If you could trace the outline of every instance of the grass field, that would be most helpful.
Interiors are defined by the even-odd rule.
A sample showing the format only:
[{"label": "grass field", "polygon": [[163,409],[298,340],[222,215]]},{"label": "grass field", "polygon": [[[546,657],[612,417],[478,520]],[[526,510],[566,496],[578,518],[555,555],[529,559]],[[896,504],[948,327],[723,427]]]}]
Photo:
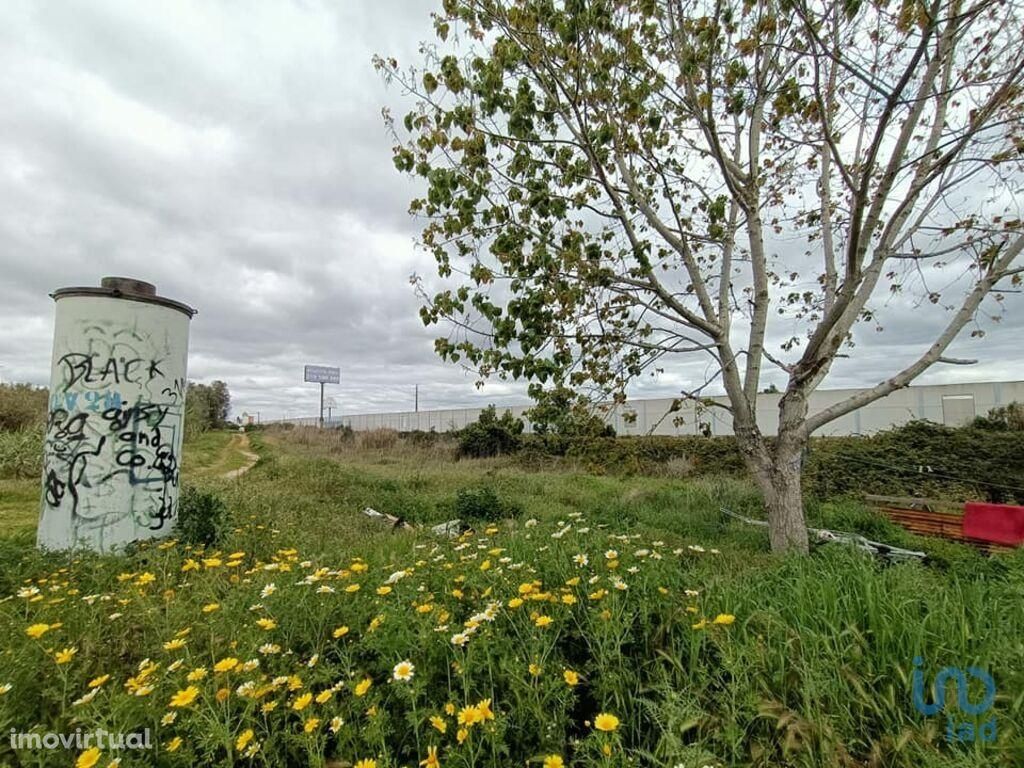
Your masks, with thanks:
[{"label": "grass field", "polygon": [[[928,549],[932,563],[880,566],[865,556],[829,544],[805,559],[771,557],[761,530],[726,521],[719,507],[757,516],[759,498],[740,478],[681,479],[591,476],[560,465],[527,470],[508,458],[453,462],[451,447],[300,432],[263,434],[253,441],[261,462],[238,480],[221,479],[233,436],[211,435],[185,449],[189,480],[222,496],[233,516],[233,535],[214,552],[176,544],[143,547],[127,556],[62,558],[32,552],[25,531],[0,538],[0,631],[8,639],[0,669],[0,730],[153,729],[158,748],[147,753],[121,752],[122,765],[509,766],[957,766],[1020,765],[1024,758],[1024,557],[1019,553],[987,559],[956,545],[910,538],[853,502],[814,503],[808,512],[818,522]],[[919,715],[912,703],[913,658],[921,657],[928,682],[944,666],[988,668],[998,685],[994,707],[980,718],[949,712],[977,724],[995,716],[995,741],[947,742],[945,717]],[[420,531],[385,531],[359,513],[366,505],[418,524],[442,522],[469,508],[486,515],[495,501],[506,519],[475,523],[475,532],[450,542]],[[68,765],[67,754],[10,750],[0,741],[0,761],[29,765]],[[82,756],[106,766],[113,754]]]}]

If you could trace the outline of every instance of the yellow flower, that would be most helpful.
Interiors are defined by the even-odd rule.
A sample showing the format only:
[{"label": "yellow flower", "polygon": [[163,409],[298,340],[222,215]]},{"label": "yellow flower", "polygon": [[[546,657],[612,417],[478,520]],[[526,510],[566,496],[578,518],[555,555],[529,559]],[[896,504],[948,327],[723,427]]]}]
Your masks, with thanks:
[{"label": "yellow flower", "polygon": [[198,570],[200,567],[199,563],[193,559],[189,558],[190,559],[186,559],[181,568],[181,572],[186,572],[194,570]]},{"label": "yellow flower", "polygon": [[393,678],[397,681],[407,682],[413,678],[415,668],[413,664],[407,660],[399,663],[393,668]]},{"label": "yellow flower", "polygon": [[572,687],[577,685],[579,681],[579,677],[578,673],[569,669],[563,670],[563,677],[565,681],[568,686]]},{"label": "yellow flower", "polygon": [[468,729],[464,728],[460,728],[457,732],[457,740],[460,745],[468,738],[469,734]]},{"label": "yellow flower", "polygon": [[189,672],[186,678],[189,682],[193,682],[205,679],[208,675],[208,670],[204,667],[198,667]]},{"label": "yellow flower", "polygon": [[708,623],[706,619],[701,619],[699,622],[692,625],[692,628],[696,630],[701,630],[706,627]]},{"label": "yellow flower", "polygon": [[365,678],[355,686],[354,693],[355,696],[360,697],[364,696],[369,691],[372,686],[372,680],[369,678]]},{"label": "yellow flower", "polygon": [[215,698],[217,702],[222,703],[227,700],[230,696],[230,689],[226,687],[222,687],[215,692]]},{"label": "yellow flower", "polygon": [[181,736],[176,736],[164,746],[168,752],[174,752],[178,750],[181,746],[183,742]]},{"label": "yellow flower", "polygon": [[473,706],[467,706],[459,711],[458,718],[459,725],[466,726],[468,727],[483,721],[484,718],[477,708]]},{"label": "yellow flower", "polygon": [[100,749],[96,747],[91,747],[80,754],[75,763],[75,768],[93,768],[99,761],[101,753]]},{"label": "yellow flower", "polygon": [[108,674],[104,674],[89,681],[88,686],[90,688],[95,688],[101,686],[110,679],[111,676]]},{"label": "yellow flower", "polygon": [[543,768],[564,768],[564,762],[562,757],[558,755],[550,755],[544,758]]},{"label": "yellow flower", "polygon": [[343,637],[348,634],[350,630],[348,626],[339,626],[334,630],[332,634],[334,639],[339,639]]},{"label": "yellow flower", "polygon": [[33,639],[38,639],[52,629],[54,627],[45,623],[37,623],[26,628],[26,634]]},{"label": "yellow flower", "polygon": [[180,649],[186,645],[186,641],[180,638],[176,638],[164,643],[163,648],[168,651],[174,651]]},{"label": "yellow flower", "polygon": [[484,699],[477,704],[476,708],[482,720],[494,720],[495,717],[491,709],[491,699]]},{"label": "yellow flower", "polygon": [[199,694],[199,688],[189,685],[186,689],[180,690],[172,696],[169,706],[177,708],[188,706],[195,701]]},{"label": "yellow flower", "polygon": [[420,761],[420,765],[426,768],[440,768],[440,762],[437,755],[437,746],[429,746],[426,760]]},{"label": "yellow flower", "polygon": [[733,624],[735,620],[735,616],[730,614],[718,614],[715,618],[712,623],[719,625],[729,625]]},{"label": "yellow flower", "polygon": [[211,604],[204,605],[201,609],[203,613],[210,613],[215,611],[220,608],[220,603],[209,603]]},{"label": "yellow flower", "polygon": [[518,597],[514,597],[516,598],[511,598],[508,602],[508,606],[514,609],[519,607],[524,604],[524,600]]},{"label": "yellow flower", "polygon": [[261,618],[256,621],[257,626],[267,631],[274,630],[277,626],[277,622],[272,619],[266,618]]},{"label": "yellow flower", "polygon": [[615,715],[607,713],[602,713],[597,715],[594,722],[594,727],[598,730],[605,732],[611,732],[616,730],[621,722],[619,720]]},{"label": "yellow flower", "polygon": [[238,751],[242,751],[254,737],[254,733],[253,729],[245,729],[238,737],[235,744],[235,749]]},{"label": "yellow flower", "polygon": [[549,626],[554,620],[550,617],[545,615],[541,615],[536,618],[534,622],[537,627],[543,628]]},{"label": "yellow flower", "polygon": [[377,768],[377,762],[373,759],[362,759],[355,764],[354,768]]},{"label": "yellow flower", "polygon": [[306,708],[313,701],[313,695],[308,692],[301,695],[294,700],[291,706],[293,710],[300,711]]},{"label": "yellow flower", "polygon": [[386,596],[392,592],[392,587],[385,585],[377,588],[376,593],[381,596]]},{"label": "yellow flower", "polygon": [[528,668],[531,675],[535,677],[540,676],[542,670],[541,666],[535,663],[531,663]]},{"label": "yellow flower", "polygon": [[433,715],[430,719],[431,724],[438,732],[442,734],[446,733],[447,728],[447,724],[445,720],[441,717],[437,715]]},{"label": "yellow flower", "polygon": [[456,711],[456,708],[454,704],[450,702],[445,704],[444,711],[450,716],[454,715]]},{"label": "yellow flower", "polygon": [[329,689],[325,689],[315,696],[315,700],[317,704],[324,704],[331,699],[333,695],[333,691]]},{"label": "yellow flower", "polygon": [[353,583],[346,586],[344,591],[347,593],[354,593],[360,590],[361,586],[357,583]]},{"label": "yellow flower", "polygon": [[203,564],[207,569],[215,568],[221,566],[223,561],[217,557],[213,557],[202,560]]},{"label": "yellow flower", "polygon": [[55,653],[54,657],[57,664],[61,665],[70,663],[79,650],[75,647],[63,649]]},{"label": "yellow flower", "polygon": [[135,584],[139,586],[144,586],[156,580],[155,575],[149,572],[144,572],[138,576],[135,580]]},{"label": "yellow flower", "polygon": [[224,673],[232,670],[239,665],[239,659],[232,657],[227,657],[217,662],[214,666],[214,671],[217,673]]},{"label": "yellow flower", "polygon": [[306,734],[310,734],[319,727],[321,720],[318,718],[313,717],[308,719],[304,722],[303,730]]},{"label": "yellow flower", "polygon": [[573,605],[577,603],[577,598],[572,593],[562,594],[561,601],[562,603],[568,605]]}]

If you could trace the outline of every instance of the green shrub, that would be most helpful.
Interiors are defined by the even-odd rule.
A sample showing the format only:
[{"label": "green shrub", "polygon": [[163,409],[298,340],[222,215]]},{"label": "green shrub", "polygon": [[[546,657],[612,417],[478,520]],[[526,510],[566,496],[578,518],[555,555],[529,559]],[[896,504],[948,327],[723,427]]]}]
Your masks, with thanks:
[{"label": "green shrub", "polygon": [[594,437],[615,437],[615,428],[594,412],[588,402],[580,399],[574,391],[566,387],[559,386],[546,391],[537,385],[530,388],[530,394],[537,404],[527,412],[534,434],[575,439],[584,439]]},{"label": "green shrub", "polygon": [[458,457],[481,458],[513,453],[518,450],[524,425],[507,410],[499,419],[493,404],[482,411],[478,421],[467,426],[458,432]]},{"label": "green shrub", "polygon": [[1024,403],[1013,402],[1008,405],[991,409],[987,415],[977,417],[971,426],[980,429],[1006,431],[1024,431]]},{"label": "green shrub", "polygon": [[41,425],[45,423],[48,406],[48,390],[28,384],[0,384],[0,431],[16,431]]},{"label": "green shrub", "polygon": [[198,489],[192,486],[184,486],[180,493],[178,507],[178,517],[176,527],[178,537],[185,543],[207,547],[219,544],[231,529],[229,509],[222,499],[214,493]]},{"label": "green shrub", "polygon": [[521,512],[519,505],[502,499],[491,486],[481,486],[473,488],[463,488],[457,492],[453,506],[453,514],[460,519],[492,522],[513,517],[518,517]]},{"label": "green shrub", "polygon": [[0,479],[40,477],[42,472],[43,426],[36,426],[10,431],[0,431]]},{"label": "green shrub", "polygon": [[957,499],[981,498],[994,502],[1024,502],[1024,432],[981,429],[975,427],[951,428],[925,421],[917,421],[867,437],[832,437],[813,440],[805,465],[804,486],[808,494],[822,499],[845,495],[877,494]]}]

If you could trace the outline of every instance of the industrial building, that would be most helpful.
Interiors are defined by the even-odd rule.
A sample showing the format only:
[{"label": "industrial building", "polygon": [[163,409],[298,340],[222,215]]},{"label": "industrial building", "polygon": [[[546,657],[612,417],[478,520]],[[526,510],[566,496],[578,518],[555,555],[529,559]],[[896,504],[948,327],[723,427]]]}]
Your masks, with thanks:
[{"label": "industrial building", "polygon": [[[924,419],[949,426],[960,426],[993,409],[1016,401],[1024,404],[1024,381],[1009,382],[985,382],[911,386],[895,392],[824,426],[816,435],[847,435],[870,434],[914,420]],[[692,435],[696,434],[729,435],[732,431],[730,414],[719,408],[684,402],[673,412],[673,398],[633,400],[617,407],[596,411],[622,435]],[[346,425],[357,431],[385,428],[407,431],[417,430],[445,432],[460,429],[478,419],[481,408],[456,408],[440,410],[343,415],[330,419],[332,425]],[[774,434],[777,428],[779,393],[763,393],[758,397],[758,423],[764,434]],[[856,393],[857,389],[818,390],[810,396],[810,413],[815,413]],[[524,416],[531,404],[498,408],[523,418],[528,432],[531,426]],[[286,420],[292,423],[316,425],[317,417]],[[721,396],[708,399],[726,404],[728,398]]]}]

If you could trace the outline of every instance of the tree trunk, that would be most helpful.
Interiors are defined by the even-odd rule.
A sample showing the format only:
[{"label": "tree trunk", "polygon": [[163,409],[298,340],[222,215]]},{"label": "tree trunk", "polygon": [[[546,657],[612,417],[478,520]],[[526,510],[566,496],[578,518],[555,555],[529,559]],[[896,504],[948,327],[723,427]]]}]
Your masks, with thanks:
[{"label": "tree trunk", "polygon": [[795,444],[781,438],[777,444],[763,482],[758,482],[764,495],[768,515],[770,547],[772,551],[777,553],[796,552],[805,554],[810,550],[804,514],[801,482],[803,451],[804,446],[801,441]]},{"label": "tree trunk", "polygon": [[746,429],[736,429],[736,435],[741,453],[764,499],[768,520],[771,550],[776,553],[798,552],[807,554],[809,546],[804,514],[801,481],[803,454],[807,441],[797,433],[786,429],[773,442],[763,437],[755,427]]}]

